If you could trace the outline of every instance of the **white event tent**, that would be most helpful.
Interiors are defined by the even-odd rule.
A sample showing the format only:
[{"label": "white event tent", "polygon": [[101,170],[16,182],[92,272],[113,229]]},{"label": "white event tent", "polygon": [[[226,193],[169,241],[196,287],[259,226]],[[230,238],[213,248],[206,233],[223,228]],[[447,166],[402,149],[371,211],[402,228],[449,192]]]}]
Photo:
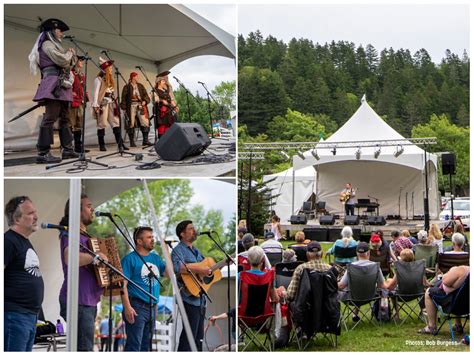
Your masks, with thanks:
[{"label": "white event tent", "polygon": [[[397,157],[393,156],[397,146],[382,146],[379,157],[375,158],[374,153],[375,147],[359,147],[337,148],[334,155],[332,149],[322,149],[323,143],[318,143],[316,148],[319,161],[314,157],[311,151],[304,152],[304,160],[297,155],[293,156],[293,167],[295,171],[312,166],[316,171],[315,193],[318,201],[325,201],[327,210],[331,212],[343,212],[343,207],[339,200],[339,195],[347,182],[351,182],[356,191],[356,198],[369,198],[374,202],[376,198],[380,206],[380,215],[396,215],[400,212],[401,218],[411,218],[415,215],[420,215],[424,213],[423,201],[425,189],[425,151],[421,148],[414,144],[404,145],[402,154]],[[376,141],[401,140],[405,138],[392,128],[369,106],[364,97],[361,101],[361,106],[345,124],[324,142],[325,148],[330,143]],[[430,218],[436,218],[439,213],[437,173],[437,157],[433,154],[426,153]],[[303,194],[295,193],[295,201],[293,210],[299,209],[305,200]],[[360,159],[356,158],[356,149],[360,149]]]},{"label": "white event tent", "polygon": [[[153,85],[157,73],[170,69],[177,64],[189,58],[205,55],[212,55],[236,58],[235,37],[226,32],[199,15],[182,5],[174,4],[35,4],[7,4],[4,8],[4,73],[4,142],[6,151],[31,149],[35,147],[38,129],[45,108],[40,108],[11,123],[7,121],[35,104],[32,100],[41,76],[32,76],[29,71],[28,55],[39,34],[38,27],[43,19],[56,18],[63,20],[71,29],[65,35],[73,35],[81,48],[97,63],[102,50],[107,48],[126,81],[132,71],[138,71],[135,66],[141,66]],[[91,116],[90,104],[86,112],[86,144],[97,144],[95,120]],[[93,81],[99,69],[89,60],[87,87],[90,96],[92,92]],[[66,48],[75,46],[64,38],[63,44]],[[107,130],[107,141],[113,141],[112,133]],[[150,87],[143,77],[140,80],[150,92]],[[120,87],[126,84],[120,79]]]}]

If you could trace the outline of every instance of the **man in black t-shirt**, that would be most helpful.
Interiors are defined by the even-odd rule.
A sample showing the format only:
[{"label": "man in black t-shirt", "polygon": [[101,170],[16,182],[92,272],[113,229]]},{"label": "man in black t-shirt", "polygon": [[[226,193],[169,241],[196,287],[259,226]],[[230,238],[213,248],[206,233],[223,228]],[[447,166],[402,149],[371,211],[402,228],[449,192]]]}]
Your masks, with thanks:
[{"label": "man in black t-shirt", "polygon": [[38,220],[37,211],[31,200],[26,196],[19,196],[11,199],[5,206],[5,214],[10,228],[4,235],[4,351],[32,351],[36,330],[37,317],[43,301],[44,293],[44,284],[39,265],[39,260],[29,238],[38,228]]}]

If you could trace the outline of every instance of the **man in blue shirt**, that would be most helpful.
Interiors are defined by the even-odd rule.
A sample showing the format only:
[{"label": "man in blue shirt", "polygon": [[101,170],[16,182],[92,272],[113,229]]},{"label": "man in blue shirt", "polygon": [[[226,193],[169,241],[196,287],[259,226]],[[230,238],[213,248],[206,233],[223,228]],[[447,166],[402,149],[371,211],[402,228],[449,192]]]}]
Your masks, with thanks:
[{"label": "man in blue shirt", "polygon": [[[156,304],[153,300],[153,305],[152,312],[150,312],[150,298],[134,286],[125,281],[122,298],[123,305],[127,339],[124,351],[151,351],[149,346],[150,342],[150,334],[154,333],[156,310]],[[159,299],[160,285],[155,278],[149,278],[149,270],[137,253],[140,254],[158,278],[164,274],[169,277],[165,262],[154,251],[154,246],[153,229],[149,227],[137,227],[134,233],[134,240],[137,252],[133,251],[124,257],[121,262],[124,275],[125,275],[144,289],[149,291],[151,281],[151,294]],[[150,316],[152,320],[150,330]]]},{"label": "man in blue shirt", "polygon": [[[205,258],[197,248],[192,245],[197,238],[197,234],[191,220],[186,220],[179,223],[176,228],[176,234],[181,242],[174,248],[171,256],[175,273],[176,273],[185,309],[198,351],[202,351],[202,347],[204,332],[204,323],[206,308],[206,301],[203,295],[196,297],[189,293],[180,279],[180,275],[187,272],[183,263],[185,263],[190,271],[201,277],[209,275],[212,273],[209,267],[194,264],[200,262]],[[191,351],[191,349],[186,334],[183,327],[181,334],[177,351]]]}]

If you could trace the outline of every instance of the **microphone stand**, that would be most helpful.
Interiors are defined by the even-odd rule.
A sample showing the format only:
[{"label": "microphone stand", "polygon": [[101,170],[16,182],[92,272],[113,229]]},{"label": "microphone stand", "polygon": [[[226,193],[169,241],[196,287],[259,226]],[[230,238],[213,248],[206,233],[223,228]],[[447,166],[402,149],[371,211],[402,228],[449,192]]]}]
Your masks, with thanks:
[{"label": "microphone stand", "polygon": [[227,298],[228,330],[228,351],[232,350],[231,349],[231,328],[232,330],[231,324],[230,313],[231,309],[230,302],[231,295],[230,288],[230,267],[231,261],[235,266],[235,262],[233,259],[223,248],[212,236],[212,230],[211,232],[207,232],[205,233],[217,247],[217,248],[223,252],[226,257],[227,271],[228,280],[227,285]]},{"label": "microphone stand", "polygon": [[214,98],[207,88],[207,87],[203,82],[199,82],[197,83],[201,84],[206,91],[207,94],[208,110],[209,117],[211,129],[211,138],[214,138],[212,120],[211,99],[212,97],[212,101],[218,105]]},{"label": "microphone stand", "polygon": [[112,291],[113,287],[112,282],[112,276],[115,272],[118,276],[119,275],[125,279],[129,283],[134,286],[140,291],[146,295],[150,297],[150,300],[155,300],[153,301],[158,302],[157,298],[152,295],[152,294],[145,290],[129,278],[107,261],[82,244],[79,246],[87,253],[94,256],[96,258],[104,265],[108,268],[109,272],[109,281],[110,285],[109,290],[109,326],[108,343],[109,351],[112,351]]},{"label": "microphone stand", "polygon": [[[48,170],[57,167],[71,164],[80,163],[80,166],[76,168],[79,170],[84,170],[88,168],[89,163],[108,168],[109,165],[102,163],[94,161],[90,158],[86,158],[85,147],[85,120],[87,101],[87,86],[88,64],[89,59],[97,66],[97,65],[92,58],[88,56],[88,52],[85,52],[76,42],[73,38],[69,37],[69,39],[74,45],[83,54],[85,63],[84,70],[84,79],[82,85],[83,95],[82,110],[83,108],[82,121],[82,131],[81,136],[82,144],[81,151],[78,158],[71,161],[63,162],[46,166],[45,169]],[[102,69],[98,66],[101,71]]]},{"label": "microphone stand", "polygon": [[[149,293],[151,296],[152,292],[152,279],[154,279],[158,282],[161,287],[164,287],[150,265],[148,265],[143,256],[137,252],[136,248],[130,240],[125,235],[125,234],[118,225],[111,214],[107,216],[110,220],[123,236],[127,243],[138,256],[141,261],[148,271],[148,275]],[[152,298],[150,298],[149,303],[149,316],[150,314],[149,323],[150,334],[149,345],[149,351],[152,352],[153,328],[153,319],[154,321],[153,312],[153,305]]]},{"label": "microphone stand", "polygon": [[178,82],[178,83],[181,88],[185,91],[186,97],[186,104],[187,108],[188,122],[191,122],[191,115],[189,99],[189,95],[190,95],[194,98],[193,99],[197,101],[197,100],[194,96],[180,80],[175,76],[172,77]]},{"label": "microphone stand", "polygon": [[[155,140],[154,138],[155,145],[157,141],[157,122],[158,116],[157,118],[158,113],[156,109],[154,108],[156,107],[155,102],[155,94],[157,98],[158,97],[158,93],[157,93],[155,88],[152,84],[144,71],[142,66],[136,66],[137,69],[139,69],[145,79],[150,86],[151,88],[151,92],[153,96],[151,100],[153,107],[153,115],[155,128],[154,130],[154,134]],[[150,151],[155,150],[153,146],[150,150]],[[144,149],[149,148],[145,146],[141,148]]]},{"label": "microphone stand", "polygon": [[[119,101],[120,96],[119,85],[119,76],[123,80],[126,85],[127,82],[122,75],[115,63],[112,64],[115,70],[116,82],[116,90],[117,90],[115,99],[115,103],[117,108],[119,119],[119,127],[120,133],[118,147],[118,151],[113,153],[106,154],[98,157],[95,159],[100,159],[119,154],[122,158],[126,154],[130,156],[134,156],[137,161],[137,156],[138,154],[125,151],[124,148],[122,134],[122,122],[121,111]],[[109,52],[105,50],[101,52],[108,58],[108,60],[112,61],[111,56],[107,53]],[[131,123],[130,117],[128,117],[128,114],[125,110],[125,115]]]}]

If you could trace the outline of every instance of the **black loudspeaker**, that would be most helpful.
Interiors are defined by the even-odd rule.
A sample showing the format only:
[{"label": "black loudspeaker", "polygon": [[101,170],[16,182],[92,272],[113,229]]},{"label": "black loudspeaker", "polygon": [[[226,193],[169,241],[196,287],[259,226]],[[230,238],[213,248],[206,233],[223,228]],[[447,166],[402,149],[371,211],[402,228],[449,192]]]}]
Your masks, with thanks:
[{"label": "black loudspeaker", "polygon": [[305,238],[314,241],[326,242],[327,241],[327,237],[328,231],[326,228],[304,228],[303,231],[305,235]]},{"label": "black loudspeaker", "polygon": [[386,220],[385,220],[384,216],[369,216],[367,221],[369,225],[384,225],[386,224]]},{"label": "black loudspeaker", "polygon": [[342,229],[340,228],[330,228],[328,232],[328,241],[330,242],[334,242],[339,239],[341,239],[341,233]]},{"label": "black loudspeaker", "polygon": [[307,223],[307,220],[305,215],[292,215],[290,218],[290,223],[293,224],[303,224],[303,225]]},{"label": "black loudspeaker", "polygon": [[157,153],[163,160],[174,161],[179,161],[189,156],[195,156],[201,154],[211,143],[211,142],[205,130],[200,124],[194,123],[175,123],[170,128],[158,141],[155,145],[155,149]]},{"label": "black loudspeaker", "polygon": [[329,214],[331,215],[324,215],[320,216],[319,221],[321,226],[322,225],[333,225],[335,223],[335,219],[334,215]]},{"label": "black loudspeaker", "polygon": [[444,175],[448,175],[450,174],[455,175],[456,173],[456,158],[454,153],[445,153],[441,155],[442,161],[442,174]]},{"label": "black loudspeaker", "polygon": [[355,215],[346,215],[344,219],[344,224],[347,225],[358,225],[359,223],[359,216]]},{"label": "black loudspeaker", "polygon": [[352,228],[353,233],[353,237],[355,240],[359,240],[361,235],[361,229],[357,228]]}]

